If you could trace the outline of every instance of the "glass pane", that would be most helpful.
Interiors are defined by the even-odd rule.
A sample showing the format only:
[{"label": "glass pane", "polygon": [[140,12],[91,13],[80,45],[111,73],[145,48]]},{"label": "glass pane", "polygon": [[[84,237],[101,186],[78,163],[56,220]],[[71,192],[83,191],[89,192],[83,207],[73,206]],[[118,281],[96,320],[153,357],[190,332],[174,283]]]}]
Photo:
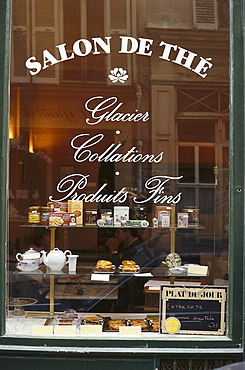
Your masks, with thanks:
[{"label": "glass pane", "polygon": [[[9,199],[8,304],[7,333],[20,335],[45,333],[53,336],[66,330],[68,335],[86,338],[88,331],[101,338],[120,337],[118,326],[139,324],[144,335],[161,340],[168,329],[165,320],[171,311],[159,313],[160,285],[173,288],[181,283],[195,295],[195,288],[208,285],[215,296],[219,284],[226,288],[228,280],[229,144],[229,48],[228,1],[208,1],[209,7],[202,13],[201,5],[207,2],[184,0],[166,1],[94,0],[12,0],[12,40],[9,129],[10,143],[9,178]],[[172,312],[180,322],[179,333],[190,333],[190,328],[202,335],[226,335],[224,306],[211,306],[219,311],[213,321],[222,313],[222,320],[212,327],[199,324],[193,318],[187,326],[179,312]],[[190,318],[203,312],[187,311]]]},{"label": "glass pane", "polygon": [[188,121],[183,121],[179,122],[178,127],[178,139],[179,141],[188,142],[196,141],[203,142],[215,142],[215,126],[218,124],[214,121],[190,120]]},{"label": "glass pane", "polygon": [[199,171],[199,182],[202,183],[214,183],[214,176],[215,156],[215,148],[213,147],[200,147],[199,152],[199,160],[200,164]]},{"label": "glass pane", "polygon": [[180,145],[179,150],[179,175],[183,176],[181,180],[180,178],[180,182],[193,183],[195,182],[195,151],[194,153],[195,148],[193,147],[186,147],[188,146],[181,147]]}]

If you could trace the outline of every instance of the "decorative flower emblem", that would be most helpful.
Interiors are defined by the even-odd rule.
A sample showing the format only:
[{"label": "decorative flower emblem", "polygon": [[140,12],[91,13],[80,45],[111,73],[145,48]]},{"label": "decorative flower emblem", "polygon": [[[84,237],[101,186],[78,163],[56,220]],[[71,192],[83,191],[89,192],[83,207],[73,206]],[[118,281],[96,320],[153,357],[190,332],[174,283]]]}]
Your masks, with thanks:
[{"label": "decorative flower emblem", "polygon": [[114,83],[118,82],[125,83],[129,76],[127,75],[127,71],[122,68],[113,68],[115,69],[111,70],[109,75],[108,76],[110,80]]}]

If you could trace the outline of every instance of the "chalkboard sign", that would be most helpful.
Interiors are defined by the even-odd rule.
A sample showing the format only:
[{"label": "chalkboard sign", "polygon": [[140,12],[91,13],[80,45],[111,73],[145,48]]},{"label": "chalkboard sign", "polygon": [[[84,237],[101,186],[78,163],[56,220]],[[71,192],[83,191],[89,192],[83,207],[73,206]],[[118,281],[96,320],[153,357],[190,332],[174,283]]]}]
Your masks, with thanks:
[{"label": "chalkboard sign", "polygon": [[161,286],[160,305],[161,322],[160,329],[160,333],[167,333],[168,332],[165,327],[165,320],[170,317],[175,317],[180,321],[181,325],[178,332],[185,334],[205,334],[224,335],[226,330],[226,316],[227,294],[227,287],[203,286],[195,286],[191,287],[179,286],[174,285],[173,287],[169,286]]}]

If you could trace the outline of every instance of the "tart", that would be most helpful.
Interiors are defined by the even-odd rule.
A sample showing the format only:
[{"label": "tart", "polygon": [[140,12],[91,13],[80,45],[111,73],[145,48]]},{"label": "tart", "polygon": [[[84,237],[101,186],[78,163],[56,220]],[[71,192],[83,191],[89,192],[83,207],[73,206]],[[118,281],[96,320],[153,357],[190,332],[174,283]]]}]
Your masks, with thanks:
[{"label": "tart", "polygon": [[107,324],[108,328],[108,330],[119,330],[119,327],[122,326],[126,326],[125,320],[121,319],[115,319],[113,320],[108,320]]},{"label": "tart", "polygon": [[158,319],[154,319],[152,320],[151,321],[151,330],[155,331],[159,331],[159,320]]},{"label": "tart", "polygon": [[142,319],[131,319],[133,320],[129,320],[130,327],[131,326],[140,326],[141,328],[141,330],[148,330],[148,325],[146,320]]}]

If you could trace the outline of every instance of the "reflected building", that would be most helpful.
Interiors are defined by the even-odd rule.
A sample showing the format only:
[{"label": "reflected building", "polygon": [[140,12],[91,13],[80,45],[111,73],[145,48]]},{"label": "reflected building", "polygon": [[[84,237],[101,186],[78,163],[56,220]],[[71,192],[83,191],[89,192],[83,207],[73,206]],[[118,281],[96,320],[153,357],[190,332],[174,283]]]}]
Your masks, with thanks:
[{"label": "reflected building", "polygon": [[[103,195],[124,190],[129,194],[127,203],[132,209],[138,205],[145,206],[150,224],[155,214],[155,199],[165,199],[162,206],[179,196],[180,201],[176,202],[176,213],[189,206],[195,206],[199,211],[199,222],[204,228],[185,232],[179,231],[176,236],[176,251],[188,260],[211,265],[211,278],[225,278],[227,271],[228,230],[229,122],[229,62],[228,1],[166,0],[41,0],[13,0],[10,130],[10,240],[15,248],[23,250],[29,241],[25,231],[18,225],[25,222],[29,206],[46,204],[50,195],[56,200],[62,200],[66,194],[60,192],[58,185],[63,178],[72,174],[83,174],[87,185],[78,190],[83,194],[95,194],[101,187]],[[89,258],[92,252],[105,252],[103,236],[97,231],[86,230],[86,237],[81,237],[77,231],[65,230],[59,241],[61,247],[65,249],[71,245]],[[167,179],[160,193],[151,196],[154,184],[149,183],[149,179],[161,176]],[[162,241],[153,252],[157,255],[170,248],[169,234],[164,233]],[[86,202],[84,209],[112,208],[111,202],[102,205],[97,202]],[[148,229],[141,232],[144,239],[158,237],[159,231]],[[82,145],[84,149],[80,154],[77,148]],[[139,203],[133,201],[135,196]]]}]

